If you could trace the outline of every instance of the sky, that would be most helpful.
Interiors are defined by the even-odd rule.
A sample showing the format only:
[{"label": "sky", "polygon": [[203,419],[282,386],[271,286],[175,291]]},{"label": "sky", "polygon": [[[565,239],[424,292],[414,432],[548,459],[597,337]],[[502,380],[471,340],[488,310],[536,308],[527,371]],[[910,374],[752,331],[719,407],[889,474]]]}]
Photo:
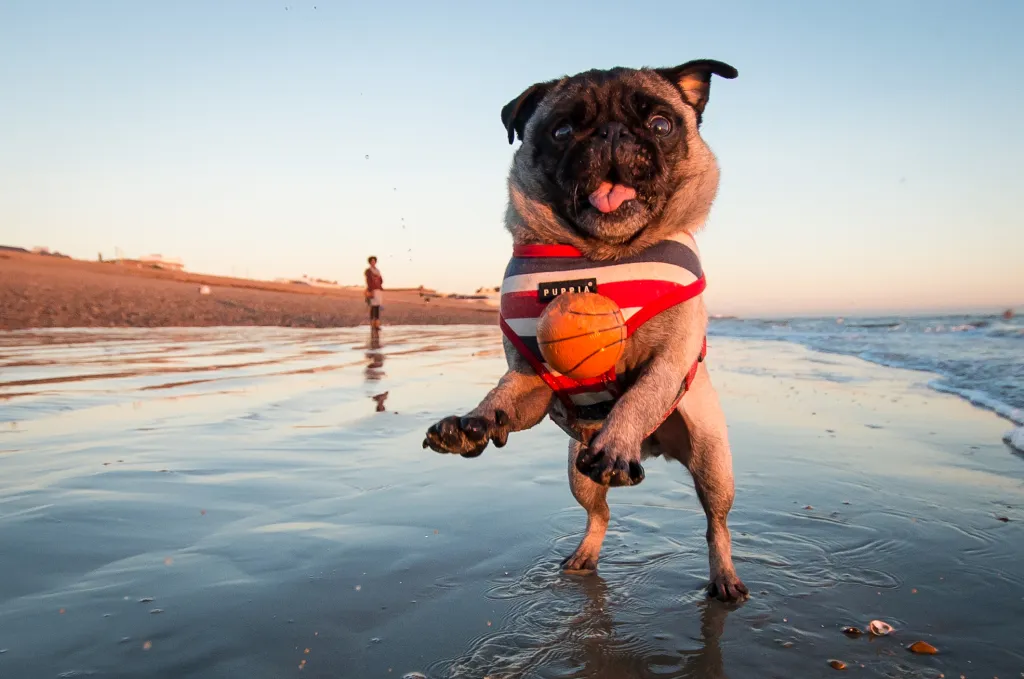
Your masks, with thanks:
[{"label": "sky", "polygon": [[736,81],[714,80],[701,132],[722,166],[721,190],[699,240],[709,284],[706,296],[711,313],[753,315],[992,309],[1024,305],[1024,87],[1023,2],[1004,1],[705,2],[617,3],[605,2],[353,2],[278,0],[140,2],[2,0],[0,12],[0,245],[43,246],[83,258],[160,254],[181,258],[192,271],[265,278],[311,276],[357,284],[370,254],[378,256],[386,287],[418,286],[463,293],[499,284],[512,244],[502,225],[512,152],[500,122],[500,108],[532,83],[596,67],[676,65],[698,57],[723,60],[740,70]]}]

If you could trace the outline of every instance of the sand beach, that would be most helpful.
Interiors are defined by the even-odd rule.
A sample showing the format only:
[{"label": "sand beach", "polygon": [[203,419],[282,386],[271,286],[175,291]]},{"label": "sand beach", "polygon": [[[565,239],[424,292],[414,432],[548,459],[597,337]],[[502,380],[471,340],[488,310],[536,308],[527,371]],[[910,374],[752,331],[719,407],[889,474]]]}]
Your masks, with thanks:
[{"label": "sand beach", "polygon": [[[177,327],[218,326],[349,327],[368,323],[368,313],[361,288],[332,288],[161,270],[132,264],[103,263],[0,250],[0,330],[54,327]],[[417,290],[387,290],[382,318],[383,324],[496,324],[496,308],[480,301],[421,295]],[[199,293],[205,285],[209,294]]]}]

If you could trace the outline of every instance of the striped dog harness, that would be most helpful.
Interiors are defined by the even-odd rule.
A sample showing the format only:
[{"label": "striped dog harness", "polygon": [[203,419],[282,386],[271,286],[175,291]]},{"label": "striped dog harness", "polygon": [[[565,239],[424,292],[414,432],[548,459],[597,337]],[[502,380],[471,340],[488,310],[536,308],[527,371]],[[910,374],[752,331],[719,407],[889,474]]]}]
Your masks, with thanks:
[{"label": "striped dog harness", "polygon": [[[598,426],[605,420],[621,394],[614,367],[598,378],[577,380],[559,373],[544,361],[536,336],[538,319],[551,300],[563,292],[596,292],[618,303],[625,320],[627,337],[657,314],[700,295],[706,285],[695,241],[687,234],[681,234],[656,244],[635,256],[613,261],[590,261],[571,245],[516,245],[505,272],[500,295],[500,326],[504,335],[557,396],[565,408],[565,421],[551,417],[574,438],[581,438],[578,429]],[[686,376],[677,399],[664,418],[674,410],[690,385],[706,353],[706,338],[700,355]]]}]

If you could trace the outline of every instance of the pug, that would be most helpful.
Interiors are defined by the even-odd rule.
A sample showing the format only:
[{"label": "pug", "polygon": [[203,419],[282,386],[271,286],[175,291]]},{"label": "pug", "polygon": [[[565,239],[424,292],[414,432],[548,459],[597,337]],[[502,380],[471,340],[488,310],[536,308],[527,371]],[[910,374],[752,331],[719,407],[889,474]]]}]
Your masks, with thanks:
[{"label": "pug", "polygon": [[[513,238],[513,252],[502,286],[500,321],[508,370],[473,411],[444,418],[428,429],[422,447],[472,458],[480,455],[490,442],[502,448],[511,433],[527,430],[548,417],[569,434],[568,473],[571,492],[587,513],[586,531],[577,549],[561,565],[569,573],[595,572],[609,519],[608,488],[637,485],[644,479],[643,461],[656,455],[679,461],[689,470],[706,516],[710,571],[708,595],[727,602],[745,599],[749,592],[734,570],[727,517],[734,501],[734,480],[725,418],[705,364],[707,315],[703,299],[704,277],[694,236],[706,221],[720,182],[717,160],[699,133],[713,75],[732,80],[739,74],[733,66],[714,60],[695,60],[670,68],[592,70],[532,85],[502,108],[501,117],[510,144],[520,139],[509,173],[505,225]],[[536,340],[537,318],[552,298],[560,294],[604,294],[618,303],[628,328],[622,355],[614,368],[598,378],[574,381],[547,365]]]}]

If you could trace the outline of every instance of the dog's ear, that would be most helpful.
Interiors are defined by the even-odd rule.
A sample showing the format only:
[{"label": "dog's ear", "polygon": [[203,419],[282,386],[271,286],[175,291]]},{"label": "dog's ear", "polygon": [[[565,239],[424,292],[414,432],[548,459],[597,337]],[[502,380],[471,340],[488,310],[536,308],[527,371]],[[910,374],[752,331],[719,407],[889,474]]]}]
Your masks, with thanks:
[{"label": "dog's ear", "polygon": [[682,92],[684,100],[696,110],[699,125],[709,97],[710,85],[712,74],[728,79],[732,79],[738,76],[738,70],[727,64],[714,60],[703,59],[691,61],[673,68],[656,69],[656,72],[677,86]]},{"label": "dog's ear", "polygon": [[552,82],[539,83],[532,85],[517,97],[506,104],[501,111],[501,119],[507,133],[509,144],[513,144],[516,134],[522,142],[526,123],[534,113],[542,100],[554,84],[553,80]]}]

